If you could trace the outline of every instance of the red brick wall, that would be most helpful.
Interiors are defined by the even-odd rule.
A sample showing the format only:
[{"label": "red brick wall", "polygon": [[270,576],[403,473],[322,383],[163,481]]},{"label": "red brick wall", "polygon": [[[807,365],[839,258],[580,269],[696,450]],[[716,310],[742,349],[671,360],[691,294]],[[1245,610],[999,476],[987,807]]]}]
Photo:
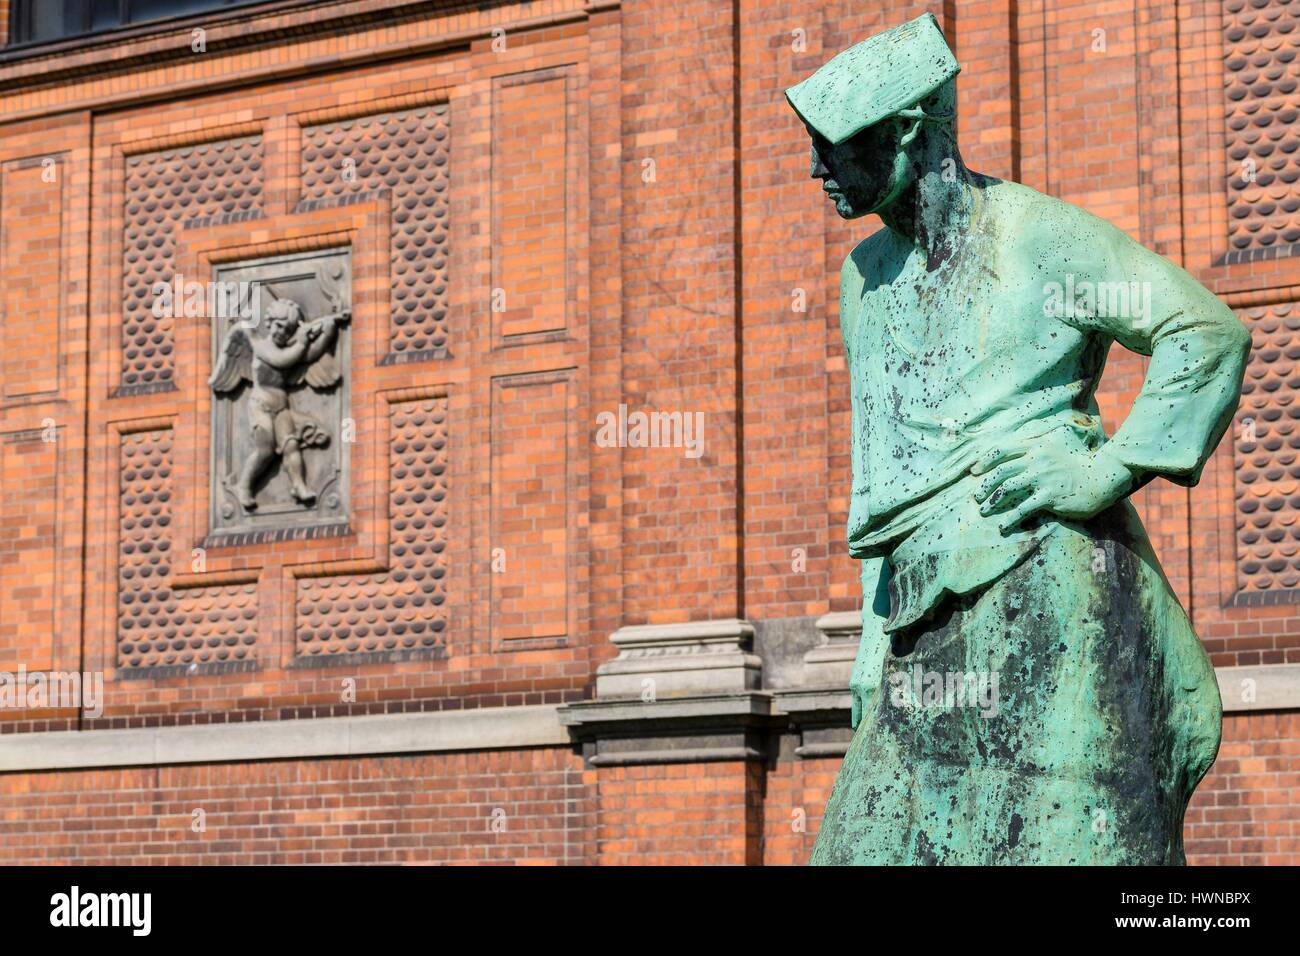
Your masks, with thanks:
[{"label": "red brick wall", "polygon": [[762,768],[753,761],[723,761],[703,764],[682,763],[602,769],[597,773],[599,862],[604,865],[738,865],[762,863]]},{"label": "red brick wall", "polygon": [[6,811],[0,821],[0,860],[6,864],[57,863],[83,865],[131,863],[177,865],[457,863],[581,864],[591,861],[591,808],[580,759],[563,750],[533,750],[464,755],[426,755],[338,760],[285,761],[5,775],[2,781]]},{"label": "red brick wall", "polygon": [[1185,847],[1190,864],[1265,865],[1297,865],[1300,861],[1300,823],[1297,819],[1296,796],[1300,781],[1300,718],[1293,712],[1229,716],[1224,721],[1223,742],[1215,766],[1194,797],[1186,817]]}]

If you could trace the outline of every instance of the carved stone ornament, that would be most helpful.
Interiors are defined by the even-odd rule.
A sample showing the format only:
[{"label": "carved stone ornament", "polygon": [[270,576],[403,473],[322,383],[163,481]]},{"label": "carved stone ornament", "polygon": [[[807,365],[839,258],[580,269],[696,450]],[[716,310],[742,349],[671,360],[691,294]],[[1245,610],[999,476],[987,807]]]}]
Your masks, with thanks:
[{"label": "carved stone ornament", "polygon": [[350,358],[351,278],[349,253],[343,249],[229,264],[217,269],[213,281],[223,294],[211,300],[236,304],[231,308],[213,310],[212,323],[210,528],[214,534],[275,533],[347,522],[348,450],[355,426],[350,416]]}]

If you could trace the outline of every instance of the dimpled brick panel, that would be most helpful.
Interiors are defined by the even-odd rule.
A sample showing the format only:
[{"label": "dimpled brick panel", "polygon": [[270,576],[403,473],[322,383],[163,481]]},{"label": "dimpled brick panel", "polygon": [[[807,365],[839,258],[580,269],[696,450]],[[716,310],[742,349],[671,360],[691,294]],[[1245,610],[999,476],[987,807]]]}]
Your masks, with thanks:
[{"label": "dimpled brick panel", "polygon": [[445,645],[448,500],[447,458],[448,410],[446,397],[394,404],[390,423],[390,538],[388,571],[379,574],[299,580],[297,591],[297,652],[300,657],[327,657],[340,654],[402,652],[440,649]]},{"label": "dimpled brick panel", "polygon": [[1239,586],[1245,593],[1282,591],[1300,586],[1300,403],[1295,400],[1300,384],[1300,309],[1292,303],[1245,310],[1242,314],[1252,330],[1253,346],[1242,390],[1243,399],[1236,416],[1235,439],[1235,483]]},{"label": "dimpled brick panel", "polygon": [[449,222],[449,119],[446,103],[415,110],[370,116],[303,128],[302,199],[304,204],[344,201],[350,193],[387,192],[392,204],[390,290],[390,360],[427,358],[447,348]]},{"label": "dimpled brick panel", "polygon": [[124,238],[123,364],[121,386],[124,392],[172,388],[173,322],[169,316],[153,316],[154,284],[173,280],[177,232],[189,220],[254,215],[261,207],[263,187],[263,152],[261,136],[251,136],[127,157]]},{"label": "dimpled brick panel", "polygon": [[1228,168],[1229,252],[1285,246],[1300,240],[1300,136],[1296,124],[1300,116],[1300,30],[1296,29],[1300,14],[1300,0],[1224,0],[1224,50]]},{"label": "dimpled brick panel", "polygon": [[257,596],[255,583],[172,592],[168,582],[172,572],[171,509],[172,434],[168,429],[122,435],[120,449],[118,667],[132,669],[232,663],[252,659],[256,639]]}]

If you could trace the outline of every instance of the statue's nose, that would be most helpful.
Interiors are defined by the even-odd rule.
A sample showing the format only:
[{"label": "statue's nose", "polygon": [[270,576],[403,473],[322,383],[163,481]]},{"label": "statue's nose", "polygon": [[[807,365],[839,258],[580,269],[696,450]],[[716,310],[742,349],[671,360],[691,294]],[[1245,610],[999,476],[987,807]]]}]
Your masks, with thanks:
[{"label": "statue's nose", "polygon": [[810,178],[821,178],[829,175],[829,171],[822,161],[819,153],[815,146],[811,150],[811,161]]}]

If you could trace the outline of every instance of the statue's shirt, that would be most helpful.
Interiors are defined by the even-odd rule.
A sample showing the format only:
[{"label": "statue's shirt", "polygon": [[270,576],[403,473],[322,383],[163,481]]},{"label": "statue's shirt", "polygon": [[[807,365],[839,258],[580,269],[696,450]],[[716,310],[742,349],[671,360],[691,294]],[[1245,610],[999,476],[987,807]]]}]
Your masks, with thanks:
[{"label": "statue's shirt", "polygon": [[1234,409],[1247,338],[1237,317],[1182,270],[1091,214],[1017,184],[985,179],[971,194],[970,229],[950,239],[947,255],[938,264],[886,229],[856,247],[842,273],[841,315],[852,383],[853,481],[848,532],[851,553],[858,557],[889,556],[894,570],[894,608],[887,629],[897,629],[927,615],[946,593],[968,593],[990,582],[1024,558],[1056,527],[1050,517],[1003,537],[994,517],[982,518],[972,495],[980,479],[968,473],[975,461],[1002,443],[1026,443],[1052,429],[1067,429],[1085,455],[1106,441],[1093,395],[1112,341],[1151,358],[1145,382],[1111,448],[1143,480],[1158,473],[1184,484],[1194,483]]}]

